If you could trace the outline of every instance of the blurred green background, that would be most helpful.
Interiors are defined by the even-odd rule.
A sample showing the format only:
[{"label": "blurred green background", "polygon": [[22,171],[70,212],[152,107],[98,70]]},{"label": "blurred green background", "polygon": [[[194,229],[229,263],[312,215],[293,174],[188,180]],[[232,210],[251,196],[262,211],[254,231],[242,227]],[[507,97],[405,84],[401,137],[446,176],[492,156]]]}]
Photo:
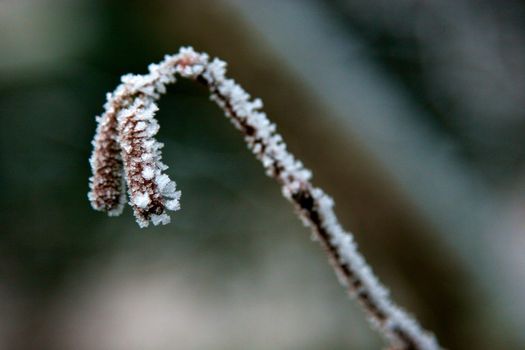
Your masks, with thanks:
[{"label": "blurred green background", "polygon": [[276,122],[290,148],[315,173],[315,182],[334,196],[342,222],[354,232],[362,251],[398,302],[412,312],[449,349],[525,349],[525,2],[514,0],[431,0],[228,0],[204,1],[0,0],[0,349],[76,350],[253,349],[379,349],[382,341],[368,327],[360,310],[349,300],[336,281],[324,255],[252,155],[200,86],[180,80],[159,103],[160,141],[165,143],[164,160],[182,192],[182,210],[173,215],[172,224],[140,231],[128,208],[122,217],[109,218],[91,209],[87,197],[91,140],[107,93],[115,88],[122,73],[145,73],[147,65],[186,44],[229,62],[229,74],[255,96],[263,98],[268,116]]}]

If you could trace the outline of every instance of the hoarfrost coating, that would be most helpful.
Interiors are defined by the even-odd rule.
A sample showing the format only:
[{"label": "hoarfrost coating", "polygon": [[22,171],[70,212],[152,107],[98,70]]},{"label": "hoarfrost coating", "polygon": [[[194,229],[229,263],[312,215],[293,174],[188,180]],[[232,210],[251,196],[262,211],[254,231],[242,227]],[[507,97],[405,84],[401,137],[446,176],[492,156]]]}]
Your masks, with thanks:
[{"label": "hoarfrost coating", "polygon": [[163,145],[154,139],[159,127],[154,115],[158,109],[155,102],[166,90],[166,84],[174,83],[176,75],[195,80],[208,88],[211,94],[211,99],[221,107],[231,122],[243,135],[248,147],[261,162],[268,176],[273,177],[281,186],[283,195],[294,204],[299,217],[306,226],[310,227],[315,237],[324,248],[340,281],[359,302],[373,327],[378,330],[393,349],[411,349],[432,350],[440,349],[434,336],[422,329],[416,321],[391,301],[388,291],[382,286],[358,250],[352,235],[341,227],[333,209],[333,200],[320,189],[311,184],[311,172],[289,152],[281,136],[276,133],[276,127],[260,109],[264,105],[260,99],[251,99],[250,95],[233,80],[226,78],[226,63],[216,58],[210,61],[207,54],[195,52],[191,47],[180,49],[178,54],[165,57],[159,64],[151,64],[147,75],[125,75],[116,90],[108,95],[103,116],[97,119],[99,123],[94,141],[94,150],[91,160],[93,175],[88,196],[94,209],[107,211],[110,215],[120,214],[124,190],[122,176],[125,180],[130,204],[140,227],[170,223],[168,211],[180,210],[180,191],[176,191],[176,185],[164,172],[168,167],[161,162],[161,150]]}]

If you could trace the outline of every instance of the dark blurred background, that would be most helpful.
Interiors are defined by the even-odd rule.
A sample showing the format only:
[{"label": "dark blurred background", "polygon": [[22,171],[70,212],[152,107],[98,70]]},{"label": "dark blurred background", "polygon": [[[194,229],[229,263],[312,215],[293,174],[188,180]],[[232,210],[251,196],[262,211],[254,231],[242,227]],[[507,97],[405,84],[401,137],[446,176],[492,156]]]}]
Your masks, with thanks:
[{"label": "dark blurred background", "polygon": [[108,218],[90,208],[87,198],[90,144],[106,93],[114,89],[123,73],[145,73],[147,65],[187,44],[230,62],[229,74],[254,95],[264,99],[266,112],[277,124],[292,150],[315,172],[315,182],[334,196],[342,222],[354,232],[362,251],[399,303],[407,308],[450,349],[525,349],[525,2],[514,0],[196,0],[190,1],[0,0],[0,349],[16,350],[269,349],[380,349],[380,338],[370,330],[360,310],[345,296],[323,255],[256,161],[201,87],[187,81],[179,81],[160,102],[160,140],[166,143],[164,158],[183,193],[181,211],[174,214],[171,225],[139,230],[128,208],[122,217]]}]

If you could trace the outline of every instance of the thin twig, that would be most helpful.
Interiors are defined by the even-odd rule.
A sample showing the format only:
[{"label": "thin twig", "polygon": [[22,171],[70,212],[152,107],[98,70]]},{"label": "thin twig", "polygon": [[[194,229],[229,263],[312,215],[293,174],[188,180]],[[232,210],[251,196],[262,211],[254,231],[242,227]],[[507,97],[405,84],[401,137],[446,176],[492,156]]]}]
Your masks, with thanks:
[{"label": "thin twig", "polygon": [[[111,165],[115,170],[115,160],[121,160],[131,204],[140,227],[147,226],[150,221],[156,224],[170,222],[166,210],[178,210],[180,193],[175,190],[175,184],[162,172],[167,168],[161,161],[160,149],[162,145],[153,138],[159,127],[153,115],[157,109],[155,102],[165,91],[166,84],[175,82],[175,75],[195,80],[208,88],[212,99],[221,107],[229,119],[244,137],[248,147],[262,163],[267,175],[273,178],[280,184],[284,197],[294,204],[299,218],[310,228],[328,255],[331,264],[340,280],[351,296],[355,296],[372,326],[382,334],[391,349],[439,350],[435,337],[421,328],[418,323],[403,310],[392,302],[387,291],[380,283],[358,250],[352,234],[343,230],[333,210],[333,200],[310,182],[311,172],[286,149],[286,145],[264,113],[258,110],[262,107],[261,99],[253,99],[234,81],[225,77],[226,63],[217,59],[209,60],[208,55],[194,52],[192,48],[182,48],[178,54],[166,57],[160,64],[149,66],[149,75],[125,75],[120,86],[108,98],[105,112],[98,122],[112,125],[104,128],[98,127],[94,142],[95,148],[92,162],[94,175],[89,196],[94,208],[100,210],[110,210],[112,205],[99,205],[105,201],[113,203],[118,186],[116,180],[109,177],[123,172],[101,172],[100,169]],[[121,156],[108,157],[102,150],[101,144],[107,141],[109,132],[115,132],[110,139],[117,141],[121,148]],[[109,190],[103,191],[97,187],[99,183],[114,185]]]}]

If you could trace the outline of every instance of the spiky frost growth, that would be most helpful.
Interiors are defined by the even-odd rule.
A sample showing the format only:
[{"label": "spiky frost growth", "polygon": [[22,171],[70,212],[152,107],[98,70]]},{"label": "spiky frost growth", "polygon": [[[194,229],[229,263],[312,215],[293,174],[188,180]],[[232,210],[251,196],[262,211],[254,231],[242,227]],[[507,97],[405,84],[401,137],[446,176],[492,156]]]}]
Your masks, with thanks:
[{"label": "spiky frost growth", "polygon": [[165,224],[170,222],[170,218],[165,210],[179,210],[180,191],[176,191],[175,182],[171,181],[167,175],[161,172],[168,168],[161,162],[160,151],[163,145],[153,138],[160,127],[154,118],[154,114],[158,108],[154,103],[143,98],[136,98],[132,105],[120,111],[118,116],[120,141],[122,149],[122,155],[130,200],[130,203],[134,210],[134,214],[140,227],[147,227],[150,221],[156,225],[160,223]]},{"label": "spiky frost growth", "polygon": [[[149,74],[142,76],[124,76],[121,84],[108,100],[111,109],[118,110],[118,135],[130,198],[139,225],[146,226],[149,221],[164,223],[169,221],[164,209],[178,209],[179,192],[175,191],[175,185],[162,172],[166,167],[160,161],[160,145],[153,138],[159,127],[153,116],[157,108],[154,102],[165,90],[165,84],[175,82],[175,74],[198,81],[210,90],[211,97],[224,111],[227,117],[243,135],[248,147],[261,162],[268,176],[272,177],[280,184],[284,197],[294,204],[299,217],[306,226],[310,227],[315,237],[324,248],[339,279],[351,295],[358,300],[373,327],[383,335],[391,349],[410,349],[435,350],[440,348],[433,336],[422,329],[416,321],[391,301],[388,291],[382,286],[358,250],[352,234],[342,228],[333,210],[333,200],[320,189],[310,183],[311,172],[289,152],[281,136],[276,133],[276,128],[260,110],[263,102],[259,99],[253,99],[234,81],[225,77],[226,63],[217,59],[209,61],[208,55],[197,53],[191,48],[182,48],[178,54],[166,57],[160,64],[149,66]],[[165,182],[169,188],[164,187]]]},{"label": "spiky frost growth", "polygon": [[176,191],[176,184],[163,171],[168,168],[161,160],[161,149],[164,145],[156,141],[154,137],[158,131],[159,127],[154,115],[158,109],[155,102],[165,90],[165,84],[175,82],[173,67],[150,65],[150,74],[142,76],[138,75],[127,75],[122,77],[122,82],[113,93],[107,95],[106,114],[112,113],[116,115],[116,139],[119,146],[120,159],[123,165],[125,182],[128,190],[129,202],[133,209],[139,227],[147,227],[151,221],[154,225],[170,223],[170,218],[166,211],[175,211],[180,209],[180,191]]}]

